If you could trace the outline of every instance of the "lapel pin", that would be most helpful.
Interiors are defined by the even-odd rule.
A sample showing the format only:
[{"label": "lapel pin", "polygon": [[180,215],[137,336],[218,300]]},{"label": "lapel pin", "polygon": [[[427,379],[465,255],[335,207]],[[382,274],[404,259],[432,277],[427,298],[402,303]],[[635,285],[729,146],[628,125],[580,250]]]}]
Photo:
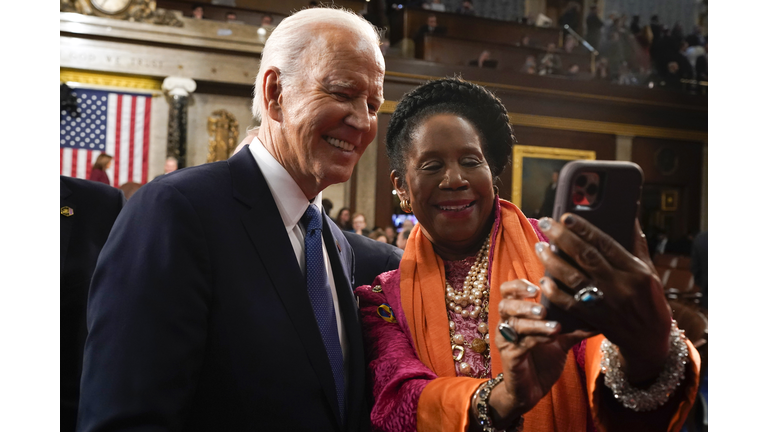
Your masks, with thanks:
[{"label": "lapel pin", "polygon": [[377,309],[377,313],[381,318],[390,323],[396,323],[397,321],[390,306],[386,303],[382,303]]},{"label": "lapel pin", "polygon": [[340,244],[338,240],[336,240],[336,245],[339,252],[341,253],[341,249]]},{"label": "lapel pin", "polygon": [[71,208],[67,206],[63,206],[65,207],[61,207],[60,214],[63,216],[68,217],[73,216],[74,212],[75,211]]}]

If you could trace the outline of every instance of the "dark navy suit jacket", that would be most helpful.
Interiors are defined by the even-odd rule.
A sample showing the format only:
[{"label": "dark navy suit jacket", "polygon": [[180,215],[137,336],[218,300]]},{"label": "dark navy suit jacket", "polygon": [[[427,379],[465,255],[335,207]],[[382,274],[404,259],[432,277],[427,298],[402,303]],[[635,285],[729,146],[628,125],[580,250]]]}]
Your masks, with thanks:
[{"label": "dark navy suit jacket", "polygon": [[391,245],[376,241],[367,237],[352,232],[344,231],[343,233],[352,248],[354,252],[354,256],[352,286],[356,288],[363,285],[370,285],[378,275],[388,271],[398,269],[403,252],[403,250]]},{"label": "dark navy suit jacket", "polygon": [[369,410],[365,396],[365,363],[359,315],[350,280],[354,253],[341,232],[326,214],[322,233],[332,267],[343,323],[348,339],[347,419],[339,419],[333,376],[301,272],[273,197],[250,151],[245,149],[228,160],[185,169],[160,177],[138,190],[121,213],[103,250],[93,278],[88,307],[88,337],[85,349],[78,431],[116,430],[253,431],[356,431],[369,429]]},{"label": "dark navy suit jacket", "polygon": [[123,192],[116,188],[92,181],[60,176],[60,201],[62,212],[60,219],[60,395],[61,400],[60,427],[63,432],[75,431],[83,351],[86,337],[86,307],[88,290],[99,254],[108,237],[112,226],[126,201]]}]

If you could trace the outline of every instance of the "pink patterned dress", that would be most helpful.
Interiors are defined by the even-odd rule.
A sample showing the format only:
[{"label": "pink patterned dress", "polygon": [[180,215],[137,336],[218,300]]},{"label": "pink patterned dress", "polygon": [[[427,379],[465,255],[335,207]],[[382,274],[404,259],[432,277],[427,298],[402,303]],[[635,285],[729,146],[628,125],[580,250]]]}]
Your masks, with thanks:
[{"label": "pink patterned dress", "polygon": [[[368,381],[374,397],[371,419],[373,430],[399,432],[416,431],[417,409],[419,398],[423,390],[437,375],[419,360],[401,304],[399,270],[394,270],[378,276],[371,286],[361,286],[354,291],[359,300],[368,368]],[[476,257],[470,257],[459,261],[445,261],[446,279],[454,287],[461,287]],[[470,340],[477,335],[478,320],[463,317],[451,311],[451,319],[456,325],[456,330]],[[474,375],[484,368],[482,354],[466,349],[463,360],[470,364]],[[584,342],[573,347],[584,384]],[[538,227],[537,220],[529,219],[540,240],[547,241]],[[385,319],[388,315],[382,305],[388,305],[394,319]],[[590,422],[587,430],[594,430]],[[457,377],[461,375],[456,364]]]}]

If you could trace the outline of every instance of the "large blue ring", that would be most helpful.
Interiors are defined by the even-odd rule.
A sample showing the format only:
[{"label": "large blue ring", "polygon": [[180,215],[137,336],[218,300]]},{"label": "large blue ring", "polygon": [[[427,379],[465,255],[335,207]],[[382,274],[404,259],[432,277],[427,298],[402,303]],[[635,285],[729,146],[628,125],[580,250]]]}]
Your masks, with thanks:
[{"label": "large blue ring", "polygon": [[591,285],[583,288],[574,295],[575,300],[581,303],[591,306],[601,301],[604,297],[604,293],[593,285]]}]

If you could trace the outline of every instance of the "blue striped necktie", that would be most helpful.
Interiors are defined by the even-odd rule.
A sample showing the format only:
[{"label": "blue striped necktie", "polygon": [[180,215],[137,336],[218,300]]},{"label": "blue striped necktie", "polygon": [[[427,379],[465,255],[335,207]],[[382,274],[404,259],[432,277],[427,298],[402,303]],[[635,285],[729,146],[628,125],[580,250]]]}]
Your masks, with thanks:
[{"label": "blue striped necktie", "polygon": [[325,347],[333,374],[342,422],[345,418],[345,388],[344,365],[331,289],[326,272],[322,243],[322,216],[315,205],[310,204],[301,219],[306,229],[305,246],[306,278],[308,293]]}]

